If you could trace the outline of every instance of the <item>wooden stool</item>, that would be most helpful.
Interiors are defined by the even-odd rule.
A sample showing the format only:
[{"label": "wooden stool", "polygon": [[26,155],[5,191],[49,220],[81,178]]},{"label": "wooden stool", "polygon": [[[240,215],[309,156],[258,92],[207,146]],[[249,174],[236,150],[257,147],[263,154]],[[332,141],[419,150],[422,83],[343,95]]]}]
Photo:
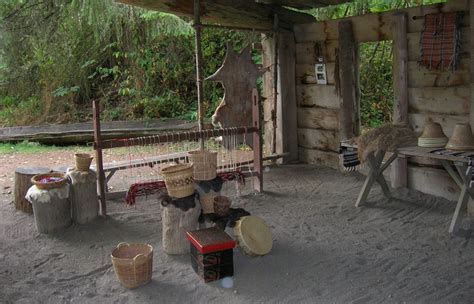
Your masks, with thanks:
[{"label": "wooden stool", "polygon": [[32,186],[31,179],[34,175],[50,173],[51,169],[40,167],[24,167],[22,168],[17,168],[15,171],[14,199],[15,208],[24,212],[33,213],[32,205],[24,198],[29,188]]}]

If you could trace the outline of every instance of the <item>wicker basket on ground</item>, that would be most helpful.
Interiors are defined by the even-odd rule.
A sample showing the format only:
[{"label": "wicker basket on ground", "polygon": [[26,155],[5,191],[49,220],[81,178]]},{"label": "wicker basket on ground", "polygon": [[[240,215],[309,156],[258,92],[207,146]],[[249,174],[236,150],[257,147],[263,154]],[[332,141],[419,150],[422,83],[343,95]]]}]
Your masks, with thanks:
[{"label": "wicker basket on ground", "polygon": [[56,188],[59,188],[65,185],[67,181],[65,174],[58,172],[51,172],[51,173],[35,175],[31,179],[32,184],[36,186],[39,189],[44,190],[48,190]]},{"label": "wicker basket on ground", "polygon": [[194,187],[193,168],[193,164],[177,164],[160,169],[160,173],[163,177],[169,196],[176,198],[182,198],[187,197],[193,194],[195,190]]},{"label": "wicker basket on ground", "polygon": [[153,247],[148,244],[136,244],[120,243],[112,252],[111,257],[116,275],[121,284],[128,288],[135,288],[146,284],[151,280],[153,264]]},{"label": "wicker basket on ground", "polygon": [[75,165],[77,170],[80,171],[89,171],[90,166],[93,158],[90,154],[84,153],[75,153],[74,158],[75,156]]},{"label": "wicker basket on ground", "polygon": [[194,151],[190,151],[188,154],[189,161],[194,164],[194,180],[204,181],[211,180],[216,178],[217,164],[217,152],[210,151],[206,150],[198,150]]}]

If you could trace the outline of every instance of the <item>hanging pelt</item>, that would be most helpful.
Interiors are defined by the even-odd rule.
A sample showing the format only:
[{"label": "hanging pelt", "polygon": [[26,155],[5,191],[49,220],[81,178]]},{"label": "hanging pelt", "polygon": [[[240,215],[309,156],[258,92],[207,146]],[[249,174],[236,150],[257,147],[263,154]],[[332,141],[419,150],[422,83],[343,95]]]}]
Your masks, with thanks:
[{"label": "hanging pelt", "polygon": [[368,131],[355,139],[358,149],[358,155],[360,160],[364,162],[369,154],[381,151],[392,152],[401,147],[413,146],[417,144],[417,134],[406,125],[394,125],[388,124]]}]

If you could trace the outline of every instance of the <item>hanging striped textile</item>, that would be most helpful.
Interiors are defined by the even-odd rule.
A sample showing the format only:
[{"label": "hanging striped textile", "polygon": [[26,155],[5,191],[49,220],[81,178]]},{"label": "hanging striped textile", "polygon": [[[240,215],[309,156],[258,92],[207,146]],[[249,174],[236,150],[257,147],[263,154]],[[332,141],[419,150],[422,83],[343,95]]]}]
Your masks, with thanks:
[{"label": "hanging striped textile", "polygon": [[436,69],[441,70],[448,69],[455,70],[458,68],[461,43],[460,28],[460,20],[461,14],[457,12],[451,12],[449,13],[444,13],[428,14],[424,16],[424,28],[421,35],[420,45],[421,47],[421,56],[419,61],[420,65],[427,67],[429,69]]}]

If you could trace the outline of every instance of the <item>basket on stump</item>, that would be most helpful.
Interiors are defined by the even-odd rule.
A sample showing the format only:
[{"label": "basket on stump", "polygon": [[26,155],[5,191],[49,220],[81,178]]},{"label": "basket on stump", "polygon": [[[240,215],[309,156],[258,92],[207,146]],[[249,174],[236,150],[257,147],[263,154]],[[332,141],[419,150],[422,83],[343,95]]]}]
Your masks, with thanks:
[{"label": "basket on stump", "polygon": [[195,190],[194,187],[193,168],[193,164],[178,164],[170,166],[161,169],[160,173],[163,177],[169,196],[176,198],[182,198],[187,197],[193,194]]},{"label": "basket on stump", "polygon": [[93,158],[90,154],[84,153],[75,153],[74,158],[75,156],[75,165],[77,170],[80,171],[89,171],[90,166]]},{"label": "basket on stump", "polygon": [[223,217],[227,215],[229,212],[231,204],[231,200],[228,197],[224,196],[217,196],[215,197],[214,198],[214,213],[219,216]]},{"label": "basket on stump", "polygon": [[65,185],[67,181],[67,179],[64,173],[56,172],[51,172],[51,173],[35,175],[31,179],[32,184],[36,186],[39,189],[43,190],[47,190],[57,188],[59,188]]},{"label": "basket on stump", "polygon": [[217,152],[214,152],[206,150],[197,150],[188,152],[188,156],[189,160],[194,166],[194,180],[204,181],[211,180],[216,178],[217,164]]},{"label": "basket on stump", "polygon": [[146,284],[151,280],[153,264],[153,247],[148,244],[136,244],[120,243],[112,252],[111,257],[116,275],[121,284],[128,288],[135,288]]}]

